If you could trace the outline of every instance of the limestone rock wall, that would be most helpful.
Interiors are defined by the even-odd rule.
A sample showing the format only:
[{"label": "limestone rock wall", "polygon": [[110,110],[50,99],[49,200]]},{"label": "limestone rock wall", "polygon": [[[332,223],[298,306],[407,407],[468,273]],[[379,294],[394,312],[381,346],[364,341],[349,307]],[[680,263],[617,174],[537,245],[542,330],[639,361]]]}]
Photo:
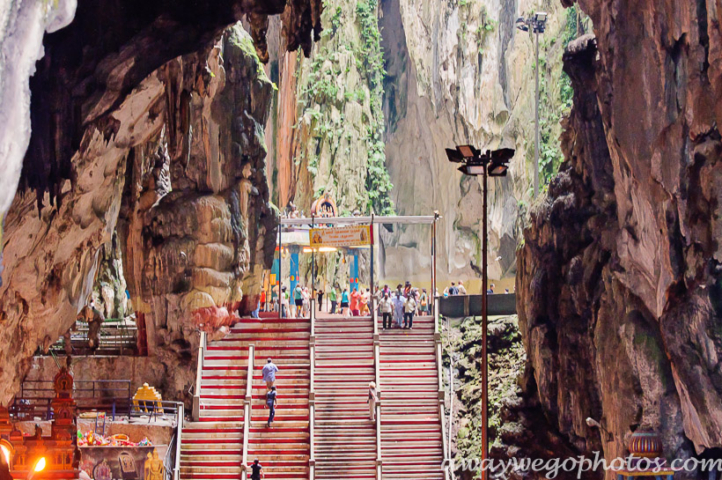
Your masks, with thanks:
[{"label": "limestone rock wall", "polygon": [[[656,429],[662,436],[666,455],[680,458],[722,446],[720,422],[722,415],[720,308],[722,298],[719,233],[720,169],[721,42],[719,2],[706,1],[631,2],[587,0],[578,2],[594,21],[596,37],[584,37],[571,46],[564,66],[572,78],[575,93],[573,114],[565,127],[563,144],[567,160],[542,202],[532,212],[518,260],[517,288],[520,326],[534,379],[525,386],[536,394],[549,421],[581,452],[602,446],[608,458],[624,453],[624,437],[641,423]],[[612,435],[607,439],[585,425],[586,417],[598,419]]]},{"label": "limestone rock wall", "polygon": [[[444,148],[467,142],[486,148],[509,146],[518,149],[509,179],[491,183],[491,278],[511,277],[516,269],[515,252],[521,229],[521,220],[529,203],[534,153],[533,38],[514,29],[515,18],[539,8],[533,1],[435,1],[384,0],[377,3],[334,0],[326,3],[322,21],[327,27],[309,59],[301,59],[294,53],[272,54],[268,74],[279,86],[279,96],[266,131],[278,149],[270,152],[269,173],[278,206],[285,207],[290,199],[307,214],[312,201],[325,191],[337,198],[340,212],[367,211],[370,195],[387,195],[397,214],[430,215],[437,209],[444,217],[439,230],[439,282],[480,276],[481,187],[479,181],[464,177],[446,160]],[[383,233],[380,264],[382,276],[389,280],[409,279],[429,282],[430,227],[414,226]],[[544,100],[555,109],[560,105],[561,55],[566,16],[562,6],[552,2],[549,6],[550,22],[541,46]],[[382,92],[378,92],[373,75],[379,74],[365,64],[365,41],[379,31],[384,70]],[[561,130],[557,119],[550,119],[548,136],[554,144]],[[358,5],[373,7],[372,29]],[[381,172],[384,182],[369,182],[370,172]],[[384,151],[379,151],[373,138],[380,134]],[[382,109],[373,105],[381,94]],[[334,267],[326,274],[337,275]]]},{"label": "limestone rock wall", "polygon": [[[515,253],[520,234],[521,220],[531,199],[534,151],[534,53],[531,35],[517,30],[514,25],[516,18],[541,8],[537,2],[520,0],[450,1],[384,0],[382,24],[386,65],[384,113],[387,119],[386,146],[387,164],[394,187],[392,197],[400,215],[430,215],[437,209],[443,216],[439,229],[439,253],[438,276],[441,283],[480,276],[481,254],[481,184],[479,180],[463,176],[447,161],[444,149],[469,142],[481,148],[511,147],[517,149],[508,178],[490,181],[490,266],[489,273],[492,280],[514,275]],[[392,238],[387,239],[385,255],[386,271],[400,279],[418,276],[427,281],[431,232],[418,226],[398,230]],[[566,15],[559,4],[546,2],[542,7],[550,13],[547,31],[541,38],[542,79],[547,82],[546,101],[558,106],[561,72],[562,32],[566,27]],[[559,135],[560,127],[553,126],[550,136],[553,140]]]},{"label": "limestone rock wall", "polygon": [[164,384],[159,386],[169,398],[182,398],[192,381],[199,326],[214,329],[231,321],[233,309],[246,308],[242,301],[252,302],[273,248],[273,218],[269,214],[263,130],[273,89],[262,69],[250,37],[239,24],[220,35],[201,51],[175,58],[143,79],[114,110],[84,131],[80,146],[69,163],[71,180],[64,180],[56,192],[58,200],[51,207],[51,193],[46,191],[42,200],[46,207],[38,210],[35,190],[19,191],[6,217],[3,284],[0,288],[0,334],[10,340],[0,354],[0,385],[4,386],[0,401],[7,403],[13,396],[36,348],[46,348],[72,325],[80,308],[90,299],[102,251],[109,249],[116,230],[121,244],[124,272],[140,325],[145,326],[150,354],[148,369],[165,371]]}]

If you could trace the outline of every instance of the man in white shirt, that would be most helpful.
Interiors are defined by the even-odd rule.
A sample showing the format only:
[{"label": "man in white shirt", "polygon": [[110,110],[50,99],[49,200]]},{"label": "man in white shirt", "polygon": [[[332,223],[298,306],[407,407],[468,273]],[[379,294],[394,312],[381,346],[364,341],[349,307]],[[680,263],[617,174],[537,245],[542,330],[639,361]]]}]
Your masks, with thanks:
[{"label": "man in white shirt", "polygon": [[468,293],[463,285],[462,281],[459,281],[458,284],[458,294],[461,295],[465,295]]},{"label": "man in white shirt", "polygon": [[272,359],[268,357],[267,363],[262,370],[262,376],[267,385],[267,389],[270,391],[275,381],[275,375],[279,370],[272,361]]},{"label": "man in white shirt", "polygon": [[413,317],[417,307],[417,303],[415,299],[414,295],[410,295],[406,299],[404,303],[404,324],[403,328],[412,329]]},{"label": "man in white shirt", "polygon": [[379,310],[382,315],[383,321],[383,329],[389,328],[390,330],[392,323],[392,318],[393,304],[391,299],[388,294],[385,294],[379,303]]}]

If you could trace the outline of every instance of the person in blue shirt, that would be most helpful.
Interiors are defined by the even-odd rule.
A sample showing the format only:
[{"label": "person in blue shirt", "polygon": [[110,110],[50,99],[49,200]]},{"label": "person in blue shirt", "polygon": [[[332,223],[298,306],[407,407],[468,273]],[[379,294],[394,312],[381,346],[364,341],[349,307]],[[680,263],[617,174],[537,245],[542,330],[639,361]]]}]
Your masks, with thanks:
[{"label": "person in blue shirt", "polygon": [[349,296],[348,289],[344,289],[341,296],[341,310],[340,312],[342,316],[344,314],[344,310],[348,308],[349,306]]},{"label": "person in blue shirt", "polygon": [[276,387],[273,385],[266,395],[266,406],[269,410],[269,415],[267,423],[267,428],[270,428],[274,420],[275,416],[275,409],[277,405],[277,396]]}]

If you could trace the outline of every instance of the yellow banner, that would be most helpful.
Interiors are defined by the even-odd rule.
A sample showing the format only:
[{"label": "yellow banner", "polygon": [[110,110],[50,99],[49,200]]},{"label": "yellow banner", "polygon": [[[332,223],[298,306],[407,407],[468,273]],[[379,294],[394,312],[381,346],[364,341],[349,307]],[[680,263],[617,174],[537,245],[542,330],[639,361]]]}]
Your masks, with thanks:
[{"label": "yellow banner", "polygon": [[320,247],[324,246],[331,247],[348,247],[370,245],[370,226],[367,225],[363,226],[354,226],[326,228],[310,229],[310,243],[311,247]]}]

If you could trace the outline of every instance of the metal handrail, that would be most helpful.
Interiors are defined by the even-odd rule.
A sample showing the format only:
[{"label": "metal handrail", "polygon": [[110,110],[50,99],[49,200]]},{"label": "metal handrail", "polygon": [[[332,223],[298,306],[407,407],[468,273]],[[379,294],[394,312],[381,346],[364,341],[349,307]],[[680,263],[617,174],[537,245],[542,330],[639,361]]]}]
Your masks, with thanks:
[{"label": "metal handrail", "polygon": [[315,323],[316,319],[315,308],[315,301],[311,298],[310,305],[311,309],[310,318],[309,356],[310,372],[309,399],[309,478],[310,480],[314,480],[315,476]]},{"label": "metal handrail", "polygon": [[374,324],[374,358],[375,380],[377,396],[378,399],[376,407],[376,443],[377,457],[376,462],[377,480],[381,480],[382,476],[382,463],[381,440],[381,424],[380,420],[381,410],[381,393],[380,370],[380,338],[378,330],[378,313],[375,307],[373,308],[371,317]]},{"label": "metal handrail", "polygon": [[444,404],[445,392],[443,386],[443,362],[441,336],[439,329],[439,322],[440,318],[438,301],[435,301],[433,307],[434,329],[435,334],[436,352],[438,392],[439,410],[442,434],[441,438],[443,453],[443,458],[442,467],[444,471],[445,480],[448,480],[450,475],[451,453],[445,441],[446,436],[445,415],[445,409]]},{"label": "metal handrail", "polygon": [[205,331],[200,331],[200,338],[197,365],[197,369],[193,401],[193,409],[192,416],[194,421],[198,421],[200,414],[200,405],[201,387],[202,371],[204,360],[204,352],[206,348],[207,337]]},{"label": "metal handrail", "polygon": [[243,480],[247,479],[248,451],[248,438],[249,434],[252,411],[253,376],[255,360],[255,346],[250,344],[249,348],[246,393],[244,401],[244,428],[242,452],[242,463],[241,468]]},{"label": "metal handrail", "polygon": [[[79,412],[96,411],[106,407],[112,411],[113,419],[116,413],[129,413],[131,409],[131,380],[75,380],[74,385],[74,391],[73,395]],[[55,395],[54,382],[50,380],[27,380],[22,382],[20,395],[16,396],[10,408],[10,414],[17,419],[28,415],[45,417],[46,421],[51,419],[51,403]],[[85,395],[88,391],[91,395]]]}]

